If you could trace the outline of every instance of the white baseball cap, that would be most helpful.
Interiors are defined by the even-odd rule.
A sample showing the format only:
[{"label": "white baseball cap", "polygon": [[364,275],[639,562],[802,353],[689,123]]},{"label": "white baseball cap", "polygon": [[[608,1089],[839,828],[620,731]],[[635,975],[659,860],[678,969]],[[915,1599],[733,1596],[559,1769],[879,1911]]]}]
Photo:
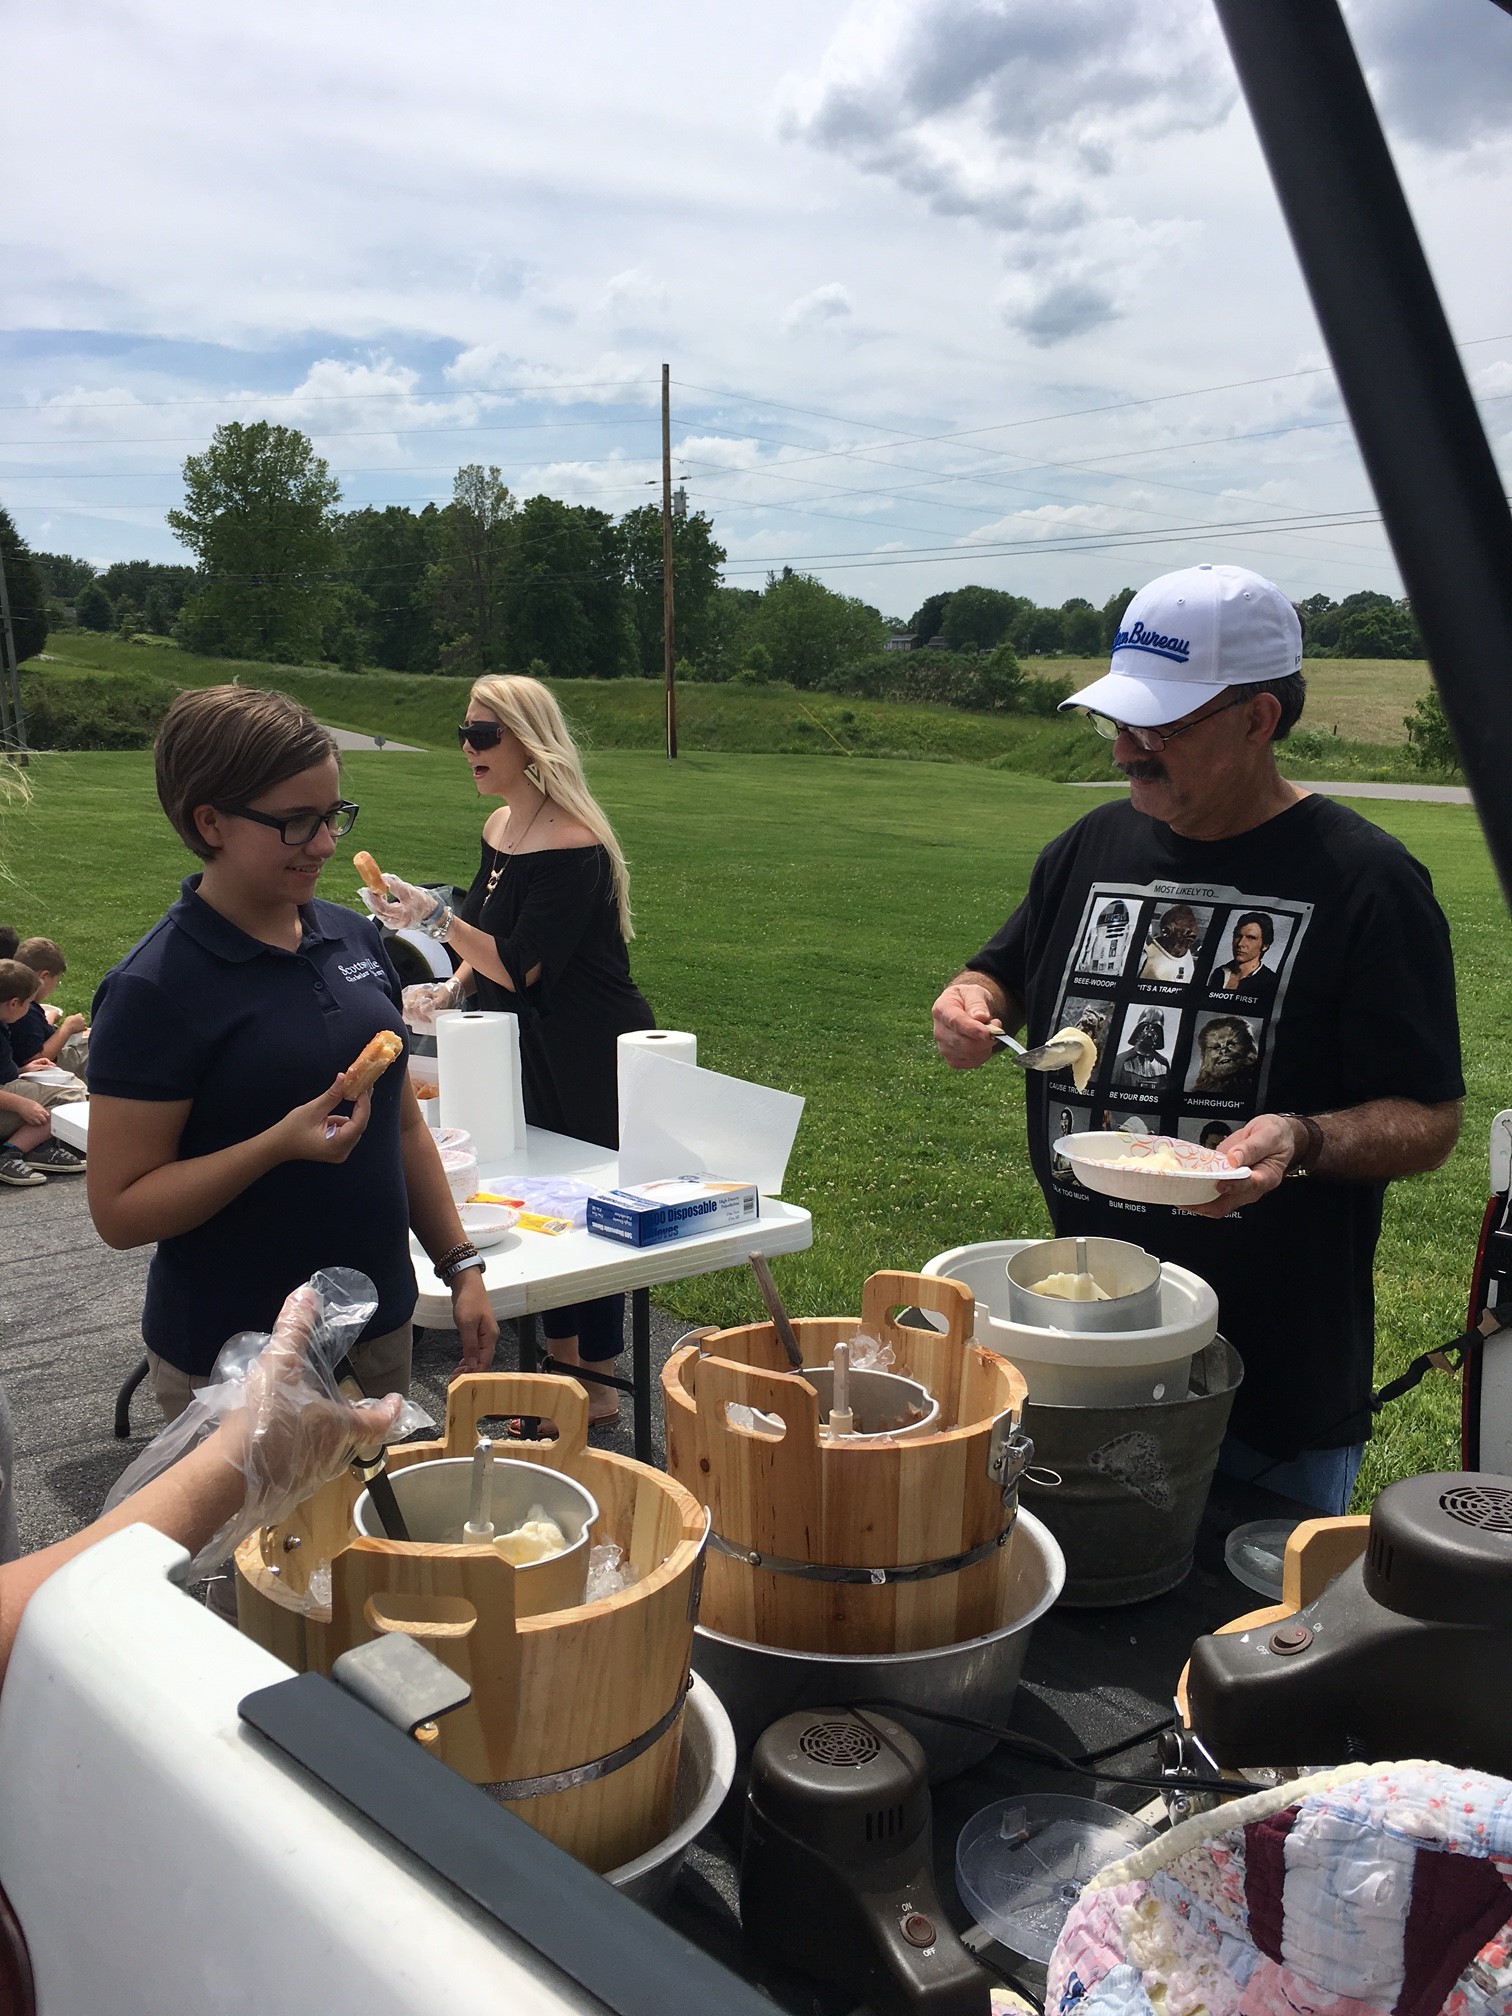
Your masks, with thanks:
[{"label": "white baseball cap", "polygon": [[1276,584],[1246,568],[1225,564],[1204,564],[1167,573],[1145,586],[1129,604],[1114,641],[1108,674],[1062,703],[1062,709],[1083,708],[1135,727],[1158,727],[1194,712],[1227,687],[1276,680],[1301,671],[1302,629],[1296,610]]}]

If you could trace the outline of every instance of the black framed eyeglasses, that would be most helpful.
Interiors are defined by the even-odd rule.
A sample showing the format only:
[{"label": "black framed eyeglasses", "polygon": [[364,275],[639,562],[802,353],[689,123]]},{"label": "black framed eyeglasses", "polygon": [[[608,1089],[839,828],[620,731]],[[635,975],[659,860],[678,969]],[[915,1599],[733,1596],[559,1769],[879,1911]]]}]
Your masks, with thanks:
[{"label": "black framed eyeglasses", "polygon": [[340,801],[325,812],[299,812],[281,818],[245,808],[216,807],[223,815],[241,818],[277,830],[283,845],[290,847],[308,845],[323,825],[334,838],[342,838],[351,832],[361,807],[353,801]]},{"label": "black framed eyeglasses", "polygon": [[497,746],[502,740],[506,731],[500,722],[492,720],[465,722],[459,725],[457,731],[459,746],[476,750],[483,750]]},{"label": "black framed eyeglasses", "polygon": [[1160,753],[1170,741],[1224,712],[1243,704],[1249,696],[1242,694],[1178,726],[1171,729],[1135,727],[1090,710],[1082,710],[1095,731],[1107,741],[1114,741],[1120,733],[1128,734],[1142,750],[1150,754]]}]

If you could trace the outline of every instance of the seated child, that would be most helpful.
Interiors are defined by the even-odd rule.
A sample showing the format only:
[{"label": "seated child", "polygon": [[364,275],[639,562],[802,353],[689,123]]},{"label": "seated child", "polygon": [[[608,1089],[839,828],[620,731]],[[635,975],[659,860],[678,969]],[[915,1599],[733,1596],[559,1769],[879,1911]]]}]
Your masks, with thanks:
[{"label": "seated child", "polygon": [[61,1017],[58,1011],[44,1006],[68,965],[57,943],[41,936],[22,940],[14,956],[38,974],[38,991],[25,1016],[15,1026],[10,1037],[15,1061],[22,1073],[50,1066],[70,1073],[70,1085],[52,1088],[55,1094],[44,1102],[50,1105],[88,1098],[87,1087],[81,1075],[86,1065],[88,1033],[86,1018],[80,1013]]},{"label": "seated child", "polygon": [[45,1182],[49,1174],[83,1173],[87,1159],[53,1138],[46,1095],[59,1092],[61,1088],[29,1084],[16,1067],[10,1041],[12,1029],[22,1020],[37,991],[38,977],[34,969],[18,960],[0,960],[0,1187],[34,1187]]}]

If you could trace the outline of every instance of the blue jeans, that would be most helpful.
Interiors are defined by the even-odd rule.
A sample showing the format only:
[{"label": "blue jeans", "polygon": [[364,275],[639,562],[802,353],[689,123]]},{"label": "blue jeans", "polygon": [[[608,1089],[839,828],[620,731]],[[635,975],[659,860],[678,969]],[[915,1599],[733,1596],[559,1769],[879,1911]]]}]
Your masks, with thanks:
[{"label": "blue jeans", "polygon": [[1263,1484],[1266,1488],[1331,1515],[1346,1514],[1366,1447],[1362,1444],[1300,1452],[1299,1456],[1282,1462],[1230,1436],[1226,1437],[1219,1450],[1218,1469],[1222,1474]]}]

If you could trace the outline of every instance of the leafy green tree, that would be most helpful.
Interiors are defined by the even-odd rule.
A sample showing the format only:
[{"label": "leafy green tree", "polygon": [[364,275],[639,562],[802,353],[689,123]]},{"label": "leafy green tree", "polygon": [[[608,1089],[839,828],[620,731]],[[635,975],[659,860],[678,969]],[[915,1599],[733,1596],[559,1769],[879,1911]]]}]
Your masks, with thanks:
[{"label": "leafy green tree", "polygon": [[5,570],[16,662],[21,664],[45,648],[48,620],[43,579],[29,548],[21,539],[8,513],[0,507],[0,554]]},{"label": "leafy green tree", "polygon": [[[677,654],[701,664],[719,659],[728,632],[714,608],[726,551],[715,539],[711,519],[700,511],[672,521]],[[663,538],[660,506],[649,503],[623,515],[618,524],[619,556],[628,593],[638,669],[642,677],[662,678],[664,664],[662,582]]]},{"label": "leafy green tree", "polygon": [[818,686],[843,665],[882,649],[886,633],[879,614],[858,600],[834,593],[813,577],[784,569],[782,577],[771,579],[751,622],[750,642],[763,646],[770,655],[774,677],[800,687]]},{"label": "leafy green tree", "polygon": [[1351,596],[1342,607],[1335,652],[1339,657],[1399,659],[1417,658],[1423,655],[1422,642],[1409,606],[1384,597],[1364,605]]},{"label": "leafy green tree", "polygon": [[1102,628],[1100,647],[1101,652],[1110,652],[1126,611],[1136,592],[1130,587],[1116,592],[1104,605],[1101,612]]},{"label": "leafy green tree", "polygon": [[1325,593],[1318,593],[1296,604],[1304,629],[1304,654],[1311,656],[1329,656],[1337,640],[1340,617],[1339,605]]},{"label": "leafy green tree", "polygon": [[1026,603],[1015,616],[1008,634],[1008,640],[1020,656],[1046,655],[1064,648],[1063,639],[1064,618],[1060,610]]},{"label": "leafy green tree", "polygon": [[1011,622],[1025,605],[1022,599],[1003,592],[969,584],[951,594],[940,625],[950,650],[971,648],[990,651],[1007,638]]},{"label": "leafy green tree", "polygon": [[341,634],[348,627],[356,630],[366,662],[394,670],[428,674],[436,669],[439,647],[433,615],[434,594],[428,571],[439,555],[442,513],[432,504],[418,514],[400,506],[359,508],[337,519],[337,537],[348,593],[337,618],[332,655],[342,659]]},{"label": "leafy green tree", "polygon": [[504,592],[505,619],[510,662],[519,665],[537,657],[550,665],[553,675],[565,678],[612,678],[634,670],[634,652],[613,522],[607,514],[540,495],[528,500],[518,513]]},{"label": "leafy green tree", "polygon": [[1061,605],[1062,629],[1062,649],[1075,656],[1096,657],[1102,653],[1102,614],[1085,598],[1073,597]]},{"label": "leafy green tree", "polygon": [[304,433],[265,422],[219,426],[207,451],[185,460],[185,507],[166,514],[169,526],[201,562],[202,582],[183,608],[178,629],[191,649],[296,663],[318,656],[337,554],[334,515],[340,489]]},{"label": "leafy green tree", "polygon": [[1459,774],[1459,756],[1437,689],[1432,688],[1418,701],[1412,715],[1403,718],[1413,758],[1420,767],[1427,770]]},{"label": "leafy green tree", "polygon": [[143,627],[154,635],[166,636],[170,632],[176,611],[170,607],[169,598],[163,587],[156,584],[149,588],[143,606]]},{"label": "leafy green tree", "polygon": [[940,634],[945,611],[951,599],[951,593],[947,591],[934,594],[927,599],[915,613],[909,626],[919,648],[927,647],[936,635]]},{"label": "leafy green tree", "polygon": [[497,465],[460,467],[455,478],[452,502],[440,512],[436,559],[427,576],[445,670],[474,673],[502,670],[505,665],[504,592],[514,545],[516,505]]},{"label": "leafy green tree", "polygon": [[696,663],[700,678],[719,681],[728,679],[740,670],[745,661],[744,654],[747,634],[762,600],[760,590],[731,587],[715,588],[707,606],[704,654]]},{"label": "leafy green tree", "polygon": [[98,581],[91,580],[81,589],[76,602],[76,620],[81,628],[103,632],[115,627],[115,611],[109,596]]},{"label": "leafy green tree", "polygon": [[46,597],[56,599],[66,604],[72,604],[87,582],[95,577],[96,569],[90,561],[72,556],[37,552],[32,556],[41,574]]},{"label": "leafy green tree", "polygon": [[186,566],[136,560],[115,562],[98,576],[101,585],[116,605],[124,603],[145,613],[155,590],[167,617],[163,634],[169,629],[195,583],[195,570]]}]

